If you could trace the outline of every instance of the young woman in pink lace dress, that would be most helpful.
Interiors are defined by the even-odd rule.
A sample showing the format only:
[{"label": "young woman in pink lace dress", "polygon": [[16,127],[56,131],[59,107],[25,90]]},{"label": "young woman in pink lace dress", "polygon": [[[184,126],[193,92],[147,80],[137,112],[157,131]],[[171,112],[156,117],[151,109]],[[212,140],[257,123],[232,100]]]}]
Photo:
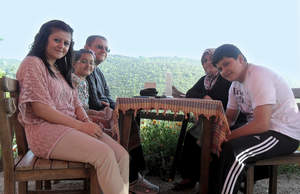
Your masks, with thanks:
[{"label": "young woman in pink lace dress", "polygon": [[128,194],[128,181],[129,157],[126,150],[110,137],[103,132],[101,127],[89,120],[78,99],[76,91],[72,85],[71,77],[72,67],[72,61],[71,57],[73,49],[72,34],[73,30],[70,26],[63,22],[58,20],[54,20],[43,24],[38,33],[35,37],[34,42],[28,55],[21,64],[18,70],[17,75],[20,85],[19,110],[20,110],[19,121],[24,124],[27,139],[31,150],[37,157],[83,162],[89,163],[94,166],[97,172],[98,182],[105,194]]}]

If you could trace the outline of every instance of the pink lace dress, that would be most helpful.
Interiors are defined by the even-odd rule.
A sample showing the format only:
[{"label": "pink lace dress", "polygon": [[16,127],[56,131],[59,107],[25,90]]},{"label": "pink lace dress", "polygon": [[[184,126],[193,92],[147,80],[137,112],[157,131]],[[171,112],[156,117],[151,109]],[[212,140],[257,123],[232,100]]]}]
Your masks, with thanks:
[{"label": "pink lace dress", "polygon": [[59,72],[55,73],[56,78],[51,77],[46,67],[40,58],[29,56],[27,56],[22,62],[17,72],[16,78],[19,82],[20,90],[19,103],[18,107],[20,111],[19,120],[24,126],[27,140],[30,148],[36,156],[48,159],[53,149],[59,140],[67,133],[75,129],[62,125],[54,124],[40,118],[33,113],[31,105],[31,102],[37,102],[46,104],[59,111],[76,119],[75,108],[82,105],[81,104],[78,99],[76,91],[70,87]]}]

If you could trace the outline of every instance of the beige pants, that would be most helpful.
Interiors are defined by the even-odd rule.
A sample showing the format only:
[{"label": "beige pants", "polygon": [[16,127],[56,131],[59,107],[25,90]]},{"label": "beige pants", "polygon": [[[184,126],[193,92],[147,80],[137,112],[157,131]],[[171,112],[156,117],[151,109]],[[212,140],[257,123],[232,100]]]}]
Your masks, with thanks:
[{"label": "beige pants", "polygon": [[128,194],[129,190],[129,156],[126,150],[118,143],[110,137],[104,133],[101,138],[97,139],[79,131],[74,130],[68,133],[57,143],[50,156],[50,158],[54,159],[58,159],[72,161],[89,163],[95,167],[99,184],[104,194]]}]

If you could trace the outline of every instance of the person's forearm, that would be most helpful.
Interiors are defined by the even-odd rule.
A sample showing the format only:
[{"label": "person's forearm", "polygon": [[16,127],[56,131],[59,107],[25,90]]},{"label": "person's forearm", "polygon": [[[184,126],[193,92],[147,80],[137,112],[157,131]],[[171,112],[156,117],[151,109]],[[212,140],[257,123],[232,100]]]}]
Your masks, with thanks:
[{"label": "person's forearm", "polygon": [[229,127],[232,127],[230,126],[234,125],[235,122],[238,114],[238,110],[227,108],[226,112],[226,116]]},{"label": "person's forearm", "polygon": [[78,120],[85,122],[89,121],[89,118],[86,111],[85,111],[83,107],[79,106],[77,108],[76,106],[75,112]]},{"label": "person's forearm", "polygon": [[65,125],[76,129],[81,130],[81,126],[82,122],[73,118],[58,111],[52,108],[51,106],[37,102],[32,102],[31,104],[34,114],[43,119],[47,121],[52,123]]},{"label": "person's forearm", "polygon": [[253,134],[262,133],[269,130],[269,127],[261,124],[257,122],[253,121],[252,121],[248,123],[239,128],[232,131],[228,138],[228,140],[234,139],[243,136],[245,136]]},{"label": "person's forearm", "polygon": [[100,112],[95,110],[90,109],[87,111],[88,116],[89,115],[96,115]]},{"label": "person's forearm", "polygon": [[230,141],[230,139],[234,139],[239,137],[248,135],[253,134],[261,133],[269,130],[270,128],[270,121],[272,113],[272,105],[270,104],[266,104],[268,105],[264,105],[258,106],[254,109],[253,114],[254,119],[247,124],[239,128],[234,130],[228,138]]}]

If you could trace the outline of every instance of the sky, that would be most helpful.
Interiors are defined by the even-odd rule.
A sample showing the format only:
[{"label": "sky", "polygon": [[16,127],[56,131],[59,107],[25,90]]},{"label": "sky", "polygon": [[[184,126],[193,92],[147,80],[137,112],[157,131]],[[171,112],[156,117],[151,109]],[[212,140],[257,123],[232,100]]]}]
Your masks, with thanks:
[{"label": "sky", "polygon": [[217,47],[226,43],[232,43],[239,47],[249,61],[254,64],[266,66],[283,75],[293,87],[300,87],[300,1],[296,0],[213,0],[206,1],[202,0],[89,0],[82,1],[58,0],[28,0],[24,1],[12,0],[0,0],[0,39],[0,58],[8,58],[23,59],[28,52],[34,37],[43,23],[53,19],[63,20],[71,26],[74,30],[73,38],[75,43],[75,49],[83,48],[86,38],[90,35],[98,34],[106,37],[112,54],[136,57],[141,56],[147,57],[164,56],[173,56],[200,59],[202,52],[207,48]]}]

